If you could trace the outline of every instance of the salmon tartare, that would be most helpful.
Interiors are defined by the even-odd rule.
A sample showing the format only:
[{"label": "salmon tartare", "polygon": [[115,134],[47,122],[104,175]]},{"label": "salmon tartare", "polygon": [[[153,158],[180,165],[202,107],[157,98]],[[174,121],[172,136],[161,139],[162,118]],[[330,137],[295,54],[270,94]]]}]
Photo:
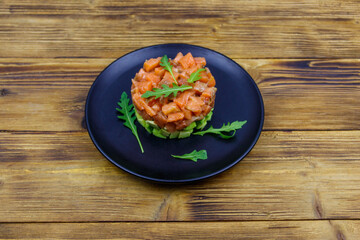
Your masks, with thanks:
[{"label": "salmon tartare", "polygon": [[[193,57],[190,52],[185,55],[179,52],[174,59],[167,59],[166,55],[162,57],[152,58],[145,61],[143,66],[132,80],[131,94],[136,116],[140,124],[150,133],[158,137],[165,138],[182,138],[190,136],[194,129],[202,129],[211,118],[214,105],[217,88],[215,86],[216,82],[208,67],[206,67],[206,61],[204,57]],[[145,93],[157,91],[164,89],[174,89],[176,88],[183,89],[167,96],[166,95],[146,97]],[[167,68],[164,64],[165,58],[169,65]]]}]

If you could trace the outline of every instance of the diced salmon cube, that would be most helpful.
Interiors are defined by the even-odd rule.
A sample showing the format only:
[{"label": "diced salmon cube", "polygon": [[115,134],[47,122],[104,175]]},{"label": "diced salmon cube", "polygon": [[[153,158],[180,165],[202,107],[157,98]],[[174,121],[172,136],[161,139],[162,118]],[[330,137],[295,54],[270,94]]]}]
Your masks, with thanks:
[{"label": "diced salmon cube", "polygon": [[198,64],[202,67],[205,67],[206,63],[206,61],[204,57],[195,57],[194,59],[196,64]]},{"label": "diced salmon cube", "polygon": [[183,78],[181,78],[177,80],[178,84],[179,86],[180,84],[180,86],[185,84],[188,85],[187,79]]},{"label": "diced salmon cube", "polygon": [[158,102],[157,98],[156,100],[155,97],[149,97],[151,98],[147,98],[146,103],[147,101],[147,104],[151,107],[156,103]]},{"label": "diced salmon cube", "polygon": [[169,98],[165,97],[164,98],[163,96],[159,98],[159,103],[162,105],[164,105],[168,103],[169,102]]},{"label": "diced salmon cube", "polygon": [[163,79],[173,79],[170,73],[171,72],[166,71],[164,75]]},{"label": "diced salmon cube", "polygon": [[[166,71],[164,75],[163,79],[172,79],[173,81],[173,78],[170,72]],[[176,80],[179,78],[179,73],[175,72],[173,72],[174,76]]]},{"label": "diced salmon cube", "polygon": [[213,76],[211,76],[207,84],[209,87],[214,87],[216,84],[216,82]]},{"label": "diced salmon cube", "polygon": [[183,108],[186,104],[190,96],[194,94],[194,92],[192,91],[184,91],[175,98],[174,101],[180,108]]},{"label": "diced salmon cube", "polygon": [[166,117],[160,110],[157,115],[154,116],[155,123],[161,128],[163,128],[167,122],[167,118]]},{"label": "diced salmon cube", "polygon": [[202,109],[203,113],[205,116],[209,113],[212,108],[208,105],[203,105]]},{"label": "diced salmon cube", "polygon": [[142,67],[139,72],[136,74],[135,79],[137,81],[141,81],[145,80],[147,74]]},{"label": "diced salmon cube", "polygon": [[200,74],[201,78],[202,79],[198,80],[204,83],[207,83],[209,80],[207,73],[204,71],[203,70]]},{"label": "diced salmon cube", "polygon": [[173,122],[178,121],[184,119],[184,113],[182,112],[175,112],[177,113],[172,113],[168,115],[167,121],[169,122]]},{"label": "diced salmon cube", "polygon": [[156,113],[150,106],[148,106],[145,102],[145,104],[144,108],[148,115],[150,115],[152,117],[157,114]]},{"label": "diced salmon cube", "polygon": [[165,73],[165,69],[162,67],[156,67],[154,71],[157,76],[160,76],[161,79],[163,77]]},{"label": "diced salmon cube", "polygon": [[187,81],[187,80],[189,77],[189,75],[184,71],[179,74],[179,78],[177,80],[178,84],[181,85],[189,83]]},{"label": "diced salmon cube", "polygon": [[179,60],[180,65],[185,69],[186,69],[194,65],[195,65],[195,61],[191,53],[190,52],[188,53]]},{"label": "diced salmon cube", "polygon": [[189,100],[197,102],[197,104],[202,105],[200,106],[204,105],[204,103],[200,97],[191,96]]},{"label": "diced salmon cube", "polygon": [[161,80],[159,76],[154,73],[149,73],[148,75],[147,73],[146,80],[151,82],[155,87],[157,83]]},{"label": "diced salmon cube", "polygon": [[183,55],[180,51],[176,56],[173,61],[176,63],[180,62],[179,61],[183,56]]},{"label": "diced salmon cube", "polygon": [[182,109],[182,110],[184,114],[184,118],[188,120],[191,120],[192,118],[192,112],[186,109]]},{"label": "diced salmon cube", "polygon": [[183,78],[187,80],[189,77],[190,75],[186,72],[184,71],[180,73],[179,76],[180,79]]},{"label": "diced salmon cube", "polygon": [[200,81],[196,81],[195,84],[196,85],[192,88],[198,93],[200,93],[205,92],[203,91],[207,88],[207,84]]},{"label": "diced salmon cube", "polygon": [[163,78],[159,83],[158,85],[160,86],[164,85],[164,84],[169,86],[172,87],[172,83],[175,83],[175,81],[171,78],[172,79],[168,78]]},{"label": "diced salmon cube", "polygon": [[139,93],[139,88],[138,90],[137,84],[138,82],[133,79],[132,78],[132,83],[131,92],[132,94],[137,93]]},{"label": "diced salmon cube", "polygon": [[198,97],[191,96],[189,99],[188,103],[186,104],[185,108],[195,113],[198,113],[202,111],[202,107],[204,104],[204,102]]},{"label": "diced salmon cube", "polygon": [[153,70],[157,67],[160,66],[160,59],[162,58],[152,58],[144,62],[144,68],[146,72],[149,72]]},{"label": "diced salmon cube", "polygon": [[145,101],[140,95],[136,94],[137,95],[133,95],[133,99],[134,105],[135,105],[137,109],[141,110],[145,110],[147,114],[151,116],[151,117],[155,115],[156,113]]},{"label": "diced salmon cube", "polygon": [[158,112],[162,109],[161,108],[160,104],[157,103],[155,104],[152,106],[151,105],[152,109],[156,112]]},{"label": "diced salmon cube", "polygon": [[162,112],[166,115],[171,114],[169,113],[179,112],[180,110],[178,106],[177,107],[176,103],[172,102],[170,103],[169,103],[165,105],[162,106]]},{"label": "diced salmon cube", "polygon": [[140,110],[144,110],[144,107],[142,105],[141,100],[143,100],[139,94],[136,93],[132,95],[132,99],[134,104],[136,108]]},{"label": "diced salmon cube", "polygon": [[201,95],[201,97],[210,98],[211,98],[215,95],[216,91],[216,88],[214,87],[209,88],[205,89],[205,90]]},{"label": "diced salmon cube", "polygon": [[140,93],[142,93],[142,94],[146,92],[147,91],[151,91],[153,86],[152,83],[153,82],[145,81],[141,81],[143,82],[138,82],[137,85],[138,88]]},{"label": "diced salmon cube", "polygon": [[189,76],[193,73],[197,71],[199,68],[199,66],[197,65],[193,65],[193,66],[188,68],[184,70]]}]

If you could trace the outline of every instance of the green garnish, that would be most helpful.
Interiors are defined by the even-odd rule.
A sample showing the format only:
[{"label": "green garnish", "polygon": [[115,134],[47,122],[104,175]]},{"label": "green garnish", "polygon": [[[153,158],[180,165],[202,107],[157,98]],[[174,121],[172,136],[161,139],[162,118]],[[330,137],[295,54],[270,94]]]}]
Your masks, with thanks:
[{"label": "green garnish", "polygon": [[200,72],[205,71],[205,69],[203,68],[199,69],[196,71],[197,72],[192,73],[187,81],[187,82],[192,83],[201,79]]},{"label": "green garnish", "polygon": [[[235,134],[238,129],[242,128],[243,125],[247,123],[246,119],[245,121],[235,121],[230,124],[229,122],[227,125],[223,124],[224,125],[220,128],[216,129],[211,126],[207,130],[193,133],[195,135],[200,135],[202,136],[207,133],[212,133],[220,135],[222,138],[227,139],[234,137]],[[232,132],[233,130],[233,134],[229,135],[226,135],[222,133],[224,132]]]},{"label": "green garnish", "polygon": [[173,93],[175,97],[179,91],[182,92],[189,89],[192,89],[192,87],[187,85],[183,85],[179,86],[174,83],[172,85],[173,87],[171,88],[167,85],[163,84],[162,87],[162,89],[156,88],[152,89],[155,91],[148,91],[144,93],[141,97],[145,98],[149,98],[150,97],[155,96],[155,99],[159,98],[163,95],[166,97]]},{"label": "green garnish", "polygon": [[194,150],[193,152],[187,154],[181,155],[170,155],[175,158],[186,159],[193,160],[191,161],[197,162],[198,159],[203,160],[207,159],[207,152],[206,150],[202,150],[198,151]]},{"label": "green garnish", "polygon": [[122,114],[121,116],[116,116],[120,119],[125,121],[124,124],[124,126],[128,127],[132,132],[135,136],[138,142],[142,153],[144,153],[144,151],[137,132],[137,128],[134,121],[135,121],[136,117],[134,116],[135,110],[133,104],[130,104],[129,106],[129,101],[130,101],[126,93],[127,92],[123,92],[121,96],[120,102],[116,103],[118,104],[120,108],[116,108],[116,110]]},{"label": "green garnish", "polygon": [[172,65],[171,65],[167,56],[168,55],[164,55],[161,59],[160,64],[162,66],[171,74],[176,84],[177,86],[178,84],[176,80],[172,71]]}]

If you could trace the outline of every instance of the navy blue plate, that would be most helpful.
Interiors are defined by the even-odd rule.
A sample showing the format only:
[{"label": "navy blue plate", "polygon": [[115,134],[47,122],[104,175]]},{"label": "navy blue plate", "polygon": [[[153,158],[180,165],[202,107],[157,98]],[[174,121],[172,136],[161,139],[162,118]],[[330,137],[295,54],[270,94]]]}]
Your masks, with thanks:
[{"label": "navy blue plate", "polygon": [[[260,92],[251,76],[233,60],[215,51],[198,46],[183,44],[162,44],[143,48],[127,54],[118,59],[108,66],[95,80],[88,94],[85,110],[87,127],[91,138],[97,148],[107,159],[120,168],[139,177],[160,182],[186,182],[203,179],[220,173],[233,166],[246,156],[254,146],[260,135],[264,120],[264,109],[263,102]],[[143,65],[146,59],[162,56],[167,54],[169,58],[174,58],[178,52],[186,53],[191,52],[193,56],[205,57],[209,68],[216,80],[217,91],[213,118],[207,126],[221,127],[223,123],[247,120],[243,128],[237,131],[234,138],[226,140],[214,135],[194,136],[184,139],[173,139],[167,140],[161,139],[147,133],[145,129],[137,123],[138,132],[145,151],[142,155],[136,139],[130,130],[124,126],[122,121],[117,119],[117,114],[115,109],[123,91],[130,95],[131,80]],[[206,149],[208,154],[208,160],[200,160],[196,163],[190,160],[174,159],[170,154],[181,155],[196,150]]]}]

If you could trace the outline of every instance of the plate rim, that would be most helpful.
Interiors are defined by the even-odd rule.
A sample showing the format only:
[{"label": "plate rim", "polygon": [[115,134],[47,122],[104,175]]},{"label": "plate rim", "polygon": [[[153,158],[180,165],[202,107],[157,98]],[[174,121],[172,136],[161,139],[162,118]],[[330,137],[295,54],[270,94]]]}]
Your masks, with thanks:
[{"label": "plate rim", "polygon": [[[197,181],[210,178],[223,172],[231,168],[245,158],[255,146],[259,139],[264,126],[265,114],[264,103],[262,95],[258,86],[255,81],[247,71],[239,64],[229,57],[215,50],[205,47],[197,45],[184,43],[165,43],[159,44],[151,45],[139,48],[129,52],[119,57],[106,66],[97,76],[93,82],[89,90],[86,98],[85,109],[85,119],[87,131],[89,135],[91,140],[99,152],[109,161],[116,166],[124,171],[140,178],[154,182],[161,183],[185,183]],[[100,76],[111,66],[120,59],[128,55],[141,50],[149,48],[165,46],[185,46],[183,45],[197,48],[216,53],[222,56],[231,61],[241,68],[245,74],[251,81],[251,83],[255,88],[259,98],[261,111],[260,124],[255,137],[250,146],[240,157],[230,164],[219,170],[203,176],[185,179],[164,179],[151,177],[140,174],[130,170],[124,167],[115,161],[110,157],[101,149],[99,145],[95,139],[90,127],[89,120],[89,100],[91,95]]]}]

